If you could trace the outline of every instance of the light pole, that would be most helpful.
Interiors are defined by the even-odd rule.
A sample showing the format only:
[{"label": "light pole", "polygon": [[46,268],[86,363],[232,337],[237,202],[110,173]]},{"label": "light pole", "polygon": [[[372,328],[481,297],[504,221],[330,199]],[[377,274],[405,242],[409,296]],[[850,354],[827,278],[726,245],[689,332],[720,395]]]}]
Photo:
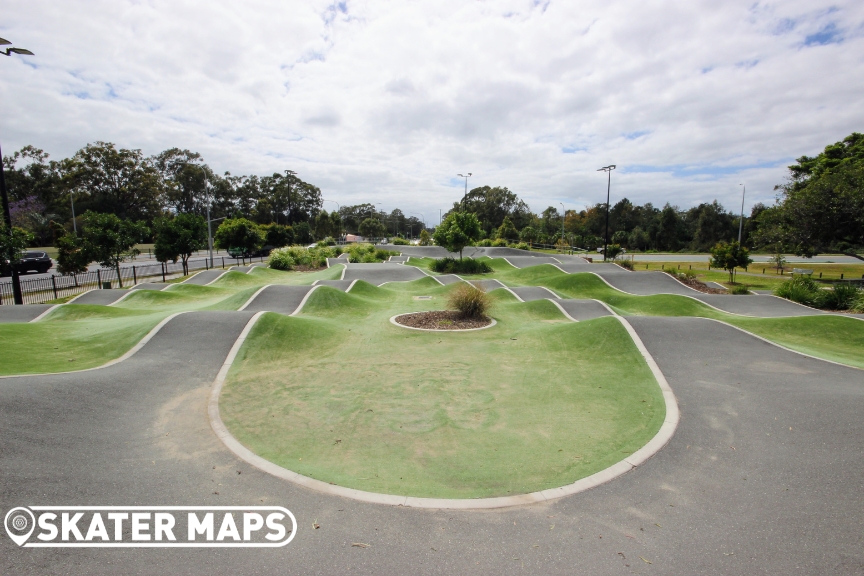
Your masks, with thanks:
[{"label": "light pole", "polygon": [[610,165],[597,170],[607,172],[608,177],[607,188],[606,218],[604,246],[603,256],[605,262],[607,258],[607,251],[609,240],[609,222],[610,202],[611,180],[611,171],[616,169],[616,165]]},{"label": "light pole", "polygon": [[465,210],[465,202],[467,198],[467,188],[468,178],[472,176],[472,173],[467,173],[467,175],[459,174],[457,176],[465,178],[465,192],[463,197],[462,208],[463,213]]},{"label": "light pole", "polygon": [[564,229],[566,212],[563,202],[558,202],[561,204],[562,208],[562,241],[564,240],[565,236],[565,227]]},{"label": "light pole", "polygon": [[[11,237],[12,233],[12,225],[10,208],[5,179],[5,170],[0,160],[0,195],[2,195],[3,214],[6,227],[6,231]],[[14,303],[17,305],[23,305],[23,296],[20,283],[20,277],[19,272],[16,266],[12,265],[11,269]],[[12,47],[8,48],[4,51],[0,50],[0,54],[4,54],[9,57],[11,54],[28,55],[34,55],[31,51],[21,48]],[[12,43],[0,37],[0,45],[9,45]],[[0,151],[0,158],[2,158],[2,151]]]},{"label": "light pole", "polygon": [[742,196],[741,213],[739,223],[739,228],[738,243],[740,249],[742,239],[743,223],[743,219],[744,199],[746,191],[746,186],[743,184],[739,184],[739,186],[742,186]]},{"label": "light pole", "polygon": [[[325,199],[321,198],[323,202],[332,202],[337,204],[337,213],[341,212],[341,205],[337,202],[333,200]],[[342,233],[339,229],[338,233],[341,240]]]},{"label": "light pole", "polygon": [[70,199],[72,215],[73,225],[73,230],[76,237],[77,237],[77,224],[75,219],[74,202],[74,188],[70,190]]}]

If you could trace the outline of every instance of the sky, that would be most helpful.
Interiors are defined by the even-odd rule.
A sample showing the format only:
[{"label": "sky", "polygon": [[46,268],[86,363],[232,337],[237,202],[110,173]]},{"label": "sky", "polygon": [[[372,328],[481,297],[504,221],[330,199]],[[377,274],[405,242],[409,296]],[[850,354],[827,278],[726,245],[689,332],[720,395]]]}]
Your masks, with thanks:
[{"label": "sky", "polygon": [[467,186],[507,186],[538,212],[549,206],[579,209],[606,200],[607,177],[596,169],[612,164],[611,203],[627,197],[634,203],[672,204],[685,208],[716,199],[734,213],[740,210],[742,183],[746,186],[745,211],[757,202],[772,204],[790,164],[864,127],[864,4],[860,0],[775,2],[622,0],[380,1],[326,1],[31,0],[4,5],[0,36],[37,54],[0,60],[0,139],[5,155],[29,143],[60,159],[99,139],[152,155],[173,146],[198,151],[216,172],[265,175],[289,169],[321,188],[327,209],[366,201],[420,215],[430,226],[463,195],[465,181],[456,174],[472,172]]}]

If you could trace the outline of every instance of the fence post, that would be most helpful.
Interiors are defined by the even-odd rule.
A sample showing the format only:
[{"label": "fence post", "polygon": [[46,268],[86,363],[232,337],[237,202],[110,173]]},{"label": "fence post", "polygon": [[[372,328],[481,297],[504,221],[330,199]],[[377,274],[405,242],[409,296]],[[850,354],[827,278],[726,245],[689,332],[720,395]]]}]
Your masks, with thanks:
[{"label": "fence post", "polygon": [[136,268],[134,264],[132,268],[133,272],[133,285],[137,285],[137,277]]},{"label": "fence post", "polygon": [[225,265],[225,259],[224,257],[220,257],[222,258],[222,268],[224,271]]},{"label": "fence post", "polygon": [[102,289],[103,288],[101,275],[101,269],[97,268],[97,280],[99,288],[100,289]]},{"label": "fence post", "polygon": [[163,284],[166,280],[165,277],[166,273],[165,268],[165,264],[163,261],[161,264],[161,268]]},{"label": "fence post", "polygon": [[58,294],[56,282],[56,276],[52,275],[51,278],[55,301],[58,297]]}]

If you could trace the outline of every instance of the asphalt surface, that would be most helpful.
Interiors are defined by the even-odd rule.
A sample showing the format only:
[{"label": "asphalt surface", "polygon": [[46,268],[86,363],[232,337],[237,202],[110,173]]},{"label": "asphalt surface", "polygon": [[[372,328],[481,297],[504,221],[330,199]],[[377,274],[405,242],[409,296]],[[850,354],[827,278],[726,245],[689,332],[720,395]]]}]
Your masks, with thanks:
[{"label": "asphalt surface", "polygon": [[[211,432],[206,420],[206,402],[212,379],[252,312],[195,312],[173,319],[136,356],[106,369],[62,375],[5,379],[0,386],[0,506],[5,510],[17,505],[282,505],[298,519],[298,535],[288,547],[275,549],[25,549],[0,539],[0,569],[7,574],[349,574],[858,574],[864,570],[860,526],[864,505],[864,460],[860,456],[864,402],[861,372],[787,352],[721,324],[694,318],[632,318],[631,322],[674,389],[684,418],[669,444],[640,468],[592,490],[543,504],[485,512],[420,510],[361,503],[324,495],[278,480],[235,459]],[[200,346],[200,334],[207,334],[208,346]]]},{"label": "asphalt surface", "polygon": [[825,314],[825,312],[797,304],[785,299],[770,295],[733,295],[696,293],[689,295],[705,303],[730,313],[762,317],[778,317],[818,315]]},{"label": "asphalt surface", "polygon": [[128,290],[122,290],[112,289],[106,290],[96,289],[83,293],[70,303],[77,304],[110,305],[129,293]]},{"label": "asphalt surface", "polygon": [[211,283],[227,272],[227,270],[217,269],[213,269],[200,272],[184,281],[185,284],[204,285]]},{"label": "asphalt surface", "polygon": [[[272,477],[235,458],[212,433],[206,415],[207,398],[215,375],[254,310],[239,312],[191,312],[175,317],[134,356],[109,368],[67,374],[0,379],[0,510],[33,505],[279,505],[292,510],[299,524],[295,540],[283,549],[101,549],[19,548],[4,536],[0,540],[0,573],[7,574],[640,574],[864,574],[861,522],[864,514],[864,458],[860,457],[864,428],[864,372],[786,351],[721,323],[699,318],[628,317],[676,394],[683,418],[669,444],[637,469],[586,492],[542,504],[488,511],[421,510],[363,503],[318,493]],[[609,313],[598,302],[587,300],[556,300],[578,321]],[[266,289],[259,295],[283,305],[298,294]],[[408,267],[379,265],[365,270],[369,277]]]},{"label": "asphalt surface", "polygon": [[54,306],[50,304],[35,304],[33,305],[21,305],[23,306],[8,305],[0,306],[0,323],[11,323],[30,322],[46,311]]},{"label": "asphalt surface", "polygon": [[410,281],[424,278],[426,275],[416,267],[410,266],[387,264],[347,264],[343,280],[363,280],[375,285],[380,285],[387,282],[402,281]]},{"label": "asphalt surface", "polygon": [[558,300],[559,298],[555,293],[543,287],[538,287],[528,286],[526,287],[518,287],[510,288],[510,291],[517,295],[522,300],[526,302],[530,301],[546,299],[554,299]]},{"label": "asphalt surface", "polygon": [[329,286],[346,292],[353,282],[352,280],[319,280],[314,283],[314,285]]},{"label": "asphalt surface", "polygon": [[294,286],[272,285],[263,288],[257,294],[253,296],[244,309],[244,311],[249,312],[269,311],[289,315],[294,313],[308,293],[314,288],[311,286]]}]

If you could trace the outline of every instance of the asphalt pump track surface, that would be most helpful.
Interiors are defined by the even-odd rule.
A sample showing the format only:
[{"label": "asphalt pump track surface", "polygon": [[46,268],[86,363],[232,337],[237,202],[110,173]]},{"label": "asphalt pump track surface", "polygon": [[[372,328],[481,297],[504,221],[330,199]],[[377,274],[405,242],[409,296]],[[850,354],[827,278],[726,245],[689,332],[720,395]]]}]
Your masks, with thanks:
[{"label": "asphalt pump track surface", "polygon": [[717,322],[699,318],[631,317],[627,318],[675,392],[682,417],[675,434],[664,448],[632,471],[596,487],[568,497],[520,507],[477,511],[416,509],[367,503],[312,491],[264,473],[234,456],[213,433],[207,419],[207,396],[224,360],[254,312],[248,309],[240,312],[188,312],[172,318],[134,356],[106,368],[73,373],[0,379],[0,507],[47,505],[280,505],[292,510],[298,521],[297,535],[288,547],[271,549],[98,549],[19,548],[7,538],[0,539],[0,572],[7,574],[273,574],[512,574],[864,574],[860,521],[864,515],[864,463],[860,448],[864,430],[864,372],[791,352]]}]

